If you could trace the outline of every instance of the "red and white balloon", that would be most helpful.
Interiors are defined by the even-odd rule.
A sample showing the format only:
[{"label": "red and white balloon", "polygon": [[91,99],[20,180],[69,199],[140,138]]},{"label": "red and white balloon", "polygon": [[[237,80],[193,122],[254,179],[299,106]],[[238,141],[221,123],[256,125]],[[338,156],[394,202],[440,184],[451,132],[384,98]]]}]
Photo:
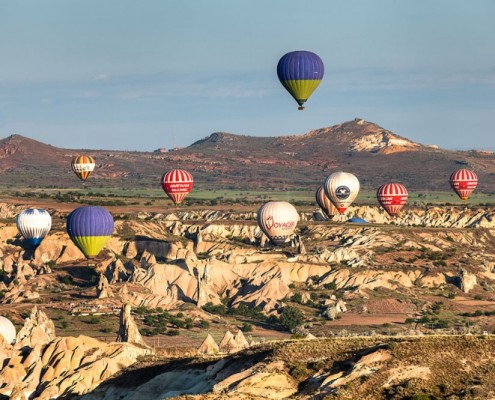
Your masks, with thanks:
[{"label": "red and white balloon", "polygon": [[467,169],[461,169],[453,172],[450,177],[450,184],[452,188],[458,195],[463,201],[467,200],[472,193],[476,187],[478,182],[478,177],[474,172]]},{"label": "red and white balloon", "polygon": [[377,199],[380,204],[386,211],[390,216],[394,216],[398,214],[403,207],[407,203],[408,197],[408,192],[404,185],[397,183],[389,183],[381,186],[377,191]]}]

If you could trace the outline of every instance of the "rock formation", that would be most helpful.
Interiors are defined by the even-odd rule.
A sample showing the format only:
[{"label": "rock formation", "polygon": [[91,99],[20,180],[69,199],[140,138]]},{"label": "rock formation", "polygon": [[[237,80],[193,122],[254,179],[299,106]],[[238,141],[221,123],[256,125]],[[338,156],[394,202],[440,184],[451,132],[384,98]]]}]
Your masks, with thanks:
[{"label": "rock formation", "polygon": [[131,314],[131,307],[128,303],[122,306],[120,317],[120,322],[118,334],[116,342],[125,342],[143,345],[143,346],[147,346],[139,331],[139,330]]},{"label": "rock formation", "polygon": [[229,354],[234,353],[249,347],[249,344],[241,330],[239,330],[234,336],[231,331],[226,331],[218,347],[220,352]]},{"label": "rock formation", "polygon": [[114,297],[114,295],[112,291],[108,281],[104,274],[100,273],[99,278],[97,285],[97,289],[96,294],[97,298],[101,299],[106,298]]},{"label": "rock formation", "polygon": [[209,333],[198,349],[198,353],[201,354],[209,355],[216,354],[220,351],[219,347],[211,335]]},{"label": "rock formation", "polygon": [[30,316],[25,320],[24,325],[18,333],[16,341],[16,347],[21,348],[25,346],[33,348],[37,346],[44,345],[55,339],[56,335],[55,330],[55,326],[52,320],[42,311],[35,306],[31,311]]},{"label": "rock formation", "polygon": [[464,269],[462,269],[460,273],[460,288],[464,293],[468,293],[475,287],[477,283],[477,279],[475,275],[468,272]]}]

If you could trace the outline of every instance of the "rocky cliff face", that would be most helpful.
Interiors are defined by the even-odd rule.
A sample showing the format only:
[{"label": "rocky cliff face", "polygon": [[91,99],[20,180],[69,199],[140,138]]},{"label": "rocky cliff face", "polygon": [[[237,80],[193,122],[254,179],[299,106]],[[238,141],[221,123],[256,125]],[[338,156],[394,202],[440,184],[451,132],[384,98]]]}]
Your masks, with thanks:
[{"label": "rocky cliff face", "polygon": [[[413,398],[419,394],[442,398],[445,384],[449,384],[449,393],[476,398],[491,398],[495,368],[491,362],[495,342],[492,338],[480,337],[433,337],[388,339],[383,337],[346,339],[315,339],[263,345],[240,354],[203,363],[198,366],[186,360],[181,364],[168,364],[166,372],[158,372],[144,381],[136,378],[138,372],[124,375],[116,381],[103,385],[92,393],[84,396],[84,400],[108,400],[116,397],[125,400],[141,398],[163,398],[204,400],[223,399],[324,399],[329,397],[355,399],[366,399]],[[476,376],[476,385],[465,384]],[[482,363],[484,373],[477,375],[480,369]],[[452,357],[462,351],[463,357]],[[120,387],[126,381],[125,388]]]},{"label": "rocky cliff face", "polygon": [[0,372],[0,394],[14,398],[52,399],[60,397],[67,397],[86,393],[92,390],[102,382],[128,366],[136,362],[137,358],[152,353],[149,349],[126,343],[119,343],[107,344],[95,339],[86,336],[72,337],[56,337],[53,324],[44,313],[34,308],[18,335],[16,344],[11,348],[0,348],[0,358],[3,362]]}]

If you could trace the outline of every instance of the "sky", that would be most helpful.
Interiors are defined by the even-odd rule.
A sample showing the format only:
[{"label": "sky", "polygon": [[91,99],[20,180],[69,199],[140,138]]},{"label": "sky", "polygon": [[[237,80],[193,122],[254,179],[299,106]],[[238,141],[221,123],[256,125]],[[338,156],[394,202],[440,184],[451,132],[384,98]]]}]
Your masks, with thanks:
[{"label": "sky", "polygon": [[[151,151],[158,148],[184,147],[217,131],[256,136],[274,136],[305,133],[311,130],[334,125],[360,117],[417,142],[452,149],[495,149],[495,52],[492,47],[495,36],[495,0],[351,0],[248,0],[0,0],[0,139],[16,133],[59,147],[73,148]],[[298,111],[296,103],[280,84],[276,74],[276,65],[282,55],[293,50],[308,50],[317,53],[325,63],[325,77],[306,105],[306,111]]]}]

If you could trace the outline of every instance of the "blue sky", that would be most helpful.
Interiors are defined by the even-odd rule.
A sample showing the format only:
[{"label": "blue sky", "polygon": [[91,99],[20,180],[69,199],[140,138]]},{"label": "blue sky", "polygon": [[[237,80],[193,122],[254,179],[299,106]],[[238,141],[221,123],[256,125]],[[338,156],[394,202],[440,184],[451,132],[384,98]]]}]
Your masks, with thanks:
[{"label": "blue sky", "polygon": [[[449,148],[495,148],[495,54],[493,50],[495,2],[490,0],[463,1],[451,0],[355,0],[351,1],[233,0],[14,0],[0,0],[0,138],[16,133],[60,147],[103,149],[152,150],[159,147],[186,146],[216,131],[259,136],[298,134],[361,117],[418,142]],[[298,111],[296,103],[279,83],[276,74],[276,65],[281,55],[294,50],[315,51],[324,61],[326,70],[323,82],[307,103],[305,112]]]}]

